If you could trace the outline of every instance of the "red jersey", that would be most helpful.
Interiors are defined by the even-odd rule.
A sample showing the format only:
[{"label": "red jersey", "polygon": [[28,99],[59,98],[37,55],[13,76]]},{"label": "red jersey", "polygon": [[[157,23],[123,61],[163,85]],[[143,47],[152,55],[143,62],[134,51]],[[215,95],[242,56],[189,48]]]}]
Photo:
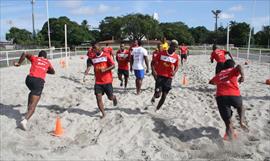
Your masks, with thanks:
[{"label": "red jersey", "polygon": [[112,71],[109,71],[102,73],[101,70],[102,69],[108,68],[109,66],[114,65],[114,62],[112,58],[109,53],[103,52],[98,56],[97,57],[96,53],[92,59],[93,64],[95,73],[95,83],[98,84],[108,84],[112,83],[113,79],[112,75]]},{"label": "red jersey", "polygon": [[213,77],[211,81],[217,86],[216,96],[240,96],[240,92],[238,84],[238,79],[237,79],[240,73],[238,69],[236,68],[231,68],[223,70],[214,77]]},{"label": "red jersey", "polygon": [[162,76],[166,77],[171,78],[173,77],[172,73],[173,73],[176,67],[178,67],[179,63],[179,57],[178,55],[174,53],[170,55],[166,52],[168,51],[163,51],[155,57],[156,67],[156,69],[155,67],[158,76]]},{"label": "red jersey", "polygon": [[217,49],[211,53],[211,59],[210,57],[211,60],[214,59],[219,63],[219,62],[224,63],[226,60],[226,56],[225,58],[226,52],[225,50]]},{"label": "red jersey", "polygon": [[94,53],[92,48],[89,48],[87,54],[88,58],[92,59],[91,58],[96,54]]},{"label": "red jersey", "polygon": [[180,49],[179,47],[181,54],[187,54],[188,52],[188,47],[186,46],[180,46]]},{"label": "red jersey", "polygon": [[113,48],[109,46],[105,47],[104,47],[103,51],[111,54],[112,56],[113,52]]},{"label": "red jersey", "polygon": [[157,61],[156,63],[156,58],[160,52],[159,50],[155,50],[152,54],[152,60],[154,63],[154,67],[156,71]]},{"label": "red jersey", "polygon": [[118,61],[118,69],[127,70],[129,70],[129,64],[128,66],[130,58],[130,53],[129,51],[125,49],[122,51],[120,50],[122,49],[119,49],[116,54],[116,58]]},{"label": "red jersey", "polygon": [[42,57],[30,56],[32,57],[28,58],[31,63],[30,74],[29,74],[30,76],[43,79],[45,81],[46,74],[49,69],[52,68],[53,68],[51,64],[48,59]]}]

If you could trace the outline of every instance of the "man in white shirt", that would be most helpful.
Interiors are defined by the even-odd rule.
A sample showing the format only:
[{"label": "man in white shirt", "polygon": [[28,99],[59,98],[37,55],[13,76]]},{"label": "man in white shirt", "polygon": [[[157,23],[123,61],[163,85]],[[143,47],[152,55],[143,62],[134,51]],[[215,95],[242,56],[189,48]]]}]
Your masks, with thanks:
[{"label": "man in white shirt", "polygon": [[136,77],[136,91],[137,95],[139,95],[141,91],[142,81],[144,77],[144,67],[143,63],[145,62],[146,68],[146,73],[150,72],[149,71],[149,67],[148,54],[146,49],[141,46],[142,44],[143,43],[139,40],[134,42],[139,44],[135,44],[136,46],[137,47],[133,47],[131,54],[130,69],[130,71],[134,70],[134,73]]}]

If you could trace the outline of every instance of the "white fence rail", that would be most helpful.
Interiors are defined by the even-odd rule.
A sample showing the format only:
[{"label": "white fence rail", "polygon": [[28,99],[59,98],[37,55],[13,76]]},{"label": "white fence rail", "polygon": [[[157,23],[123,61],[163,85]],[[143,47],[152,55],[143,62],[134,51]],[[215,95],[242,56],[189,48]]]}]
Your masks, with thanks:
[{"label": "white fence rail", "polygon": [[[38,55],[38,53],[42,50],[46,51],[47,53],[47,57],[50,59],[66,57],[65,48],[57,48],[51,49],[51,50],[47,48],[48,49],[39,49],[21,50],[16,50],[4,51],[0,51],[0,67],[6,67],[11,65],[13,61],[19,60],[20,57],[23,52],[29,53],[34,55]],[[70,57],[71,55],[70,48],[67,48],[67,56]],[[27,64],[27,61],[26,62]]]}]

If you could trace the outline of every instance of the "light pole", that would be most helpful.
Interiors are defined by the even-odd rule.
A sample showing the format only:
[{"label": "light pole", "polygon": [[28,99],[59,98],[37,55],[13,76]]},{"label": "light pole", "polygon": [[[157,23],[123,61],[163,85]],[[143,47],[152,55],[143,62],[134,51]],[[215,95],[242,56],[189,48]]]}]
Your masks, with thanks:
[{"label": "light pole", "polygon": [[46,0],[46,4],[47,18],[47,25],[48,31],[47,29],[48,34],[49,48],[51,52],[51,44],[50,33],[50,29],[49,16],[48,2],[48,0]]},{"label": "light pole", "polygon": [[35,30],[35,26],[34,23],[35,25],[34,18],[34,6],[35,0],[31,0],[32,8],[32,20],[33,34],[33,39],[36,35]]},{"label": "light pole", "polygon": [[214,13],[215,23],[215,30],[217,33],[217,20],[219,17],[220,12],[221,14],[221,10],[214,10],[216,11],[212,10],[213,15]]}]

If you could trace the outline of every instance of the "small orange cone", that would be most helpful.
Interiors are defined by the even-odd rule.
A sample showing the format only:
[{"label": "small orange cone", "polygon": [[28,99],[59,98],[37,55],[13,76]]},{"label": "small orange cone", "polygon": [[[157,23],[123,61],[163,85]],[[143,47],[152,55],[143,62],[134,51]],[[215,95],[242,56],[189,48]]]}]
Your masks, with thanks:
[{"label": "small orange cone", "polygon": [[61,137],[64,131],[61,125],[61,121],[59,117],[58,118],[57,116],[55,129],[53,133],[54,136],[58,136],[59,137],[60,135]]},{"label": "small orange cone", "polygon": [[84,59],[84,56],[80,56],[80,59]]},{"label": "small orange cone", "polygon": [[[228,137],[226,133],[225,132],[223,139],[224,140],[228,141]],[[238,137],[236,133],[234,133],[233,136],[233,140],[236,140]]]},{"label": "small orange cone", "polygon": [[184,85],[188,85],[188,81],[186,77],[186,73],[185,75],[184,73],[182,83]]}]

